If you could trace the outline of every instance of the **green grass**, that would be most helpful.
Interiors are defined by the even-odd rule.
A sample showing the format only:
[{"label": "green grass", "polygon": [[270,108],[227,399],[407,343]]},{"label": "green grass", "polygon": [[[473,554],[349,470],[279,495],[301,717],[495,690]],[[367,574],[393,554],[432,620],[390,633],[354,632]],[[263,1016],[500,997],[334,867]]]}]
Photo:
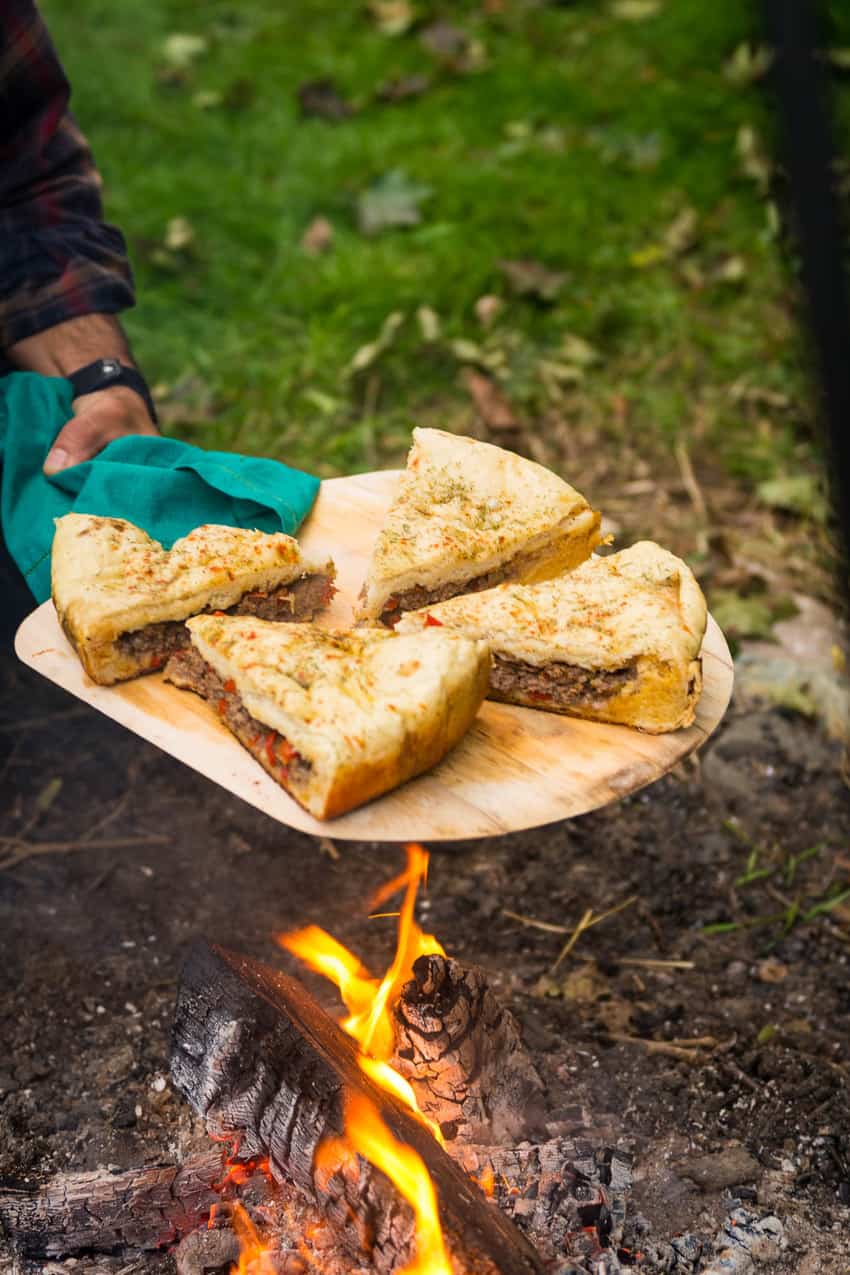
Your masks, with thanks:
[{"label": "green grass", "polygon": [[[419,27],[394,38],[380,32],[365,6],[320,0],[175,1],[45,0],[44,9],[74,87],[74,108],[92,142],[105,182],[107,214],[129,238],[140,302],[126,320],[134,347],[152,382],[182,387],[183,417],[173,408],[174,429],[203,444],[262,452],[330,472],[368,467],[403,455],[411,423],[463,422],[469,407],[452,341],[476,342],[517,406],[534,422],[547,411],[581,412],[611,436],[611,395],[628,398],[633,445],[651,450],[692,434],[713,447],[732,471],[754,481],[793,468],[808,451],[802,357],[788,302],[790,283],[764,197],[740,166],[735,139],[742,124],[768,132],[759,86],[735,86],[724,73],[724,62],[750,31],[738,0],[665,0],[656,17],[630,22],[596,0],[564,4],[508,0],[500,7],[458,2],[442,11],[484,46],[484,65],[468,75],[446,70],[419,42],[421,26],[438,8],[421,0]],[[375,179],[396,168],[432,191],[419,226],[366,238],[357,230],[356,199]],[[569,276],[555,305],[512,296],[498,261],[529,257]],[[329,76],[359,111],[341,124],[299,117],[296,87]],[[546,379],[539,360],[564,364],[561,342],[568,332],[591,342],[600,355],[576,387]],[[350,376],[349,362],[394,310],[408,315],[395,342],[366,376]],[[163,42],[176,31],[203,36],[208,46],[179,83],[164,77]],[[402,105],[375,102],[375,88],[390,77],[422,71],[434,77],[430,91]],[[697,212],[696,242],[681,256],[667,254],[664,230],[689,206]],[[315,259],[298,247],[305,228],[319,214],[334,226],[333,250]],[[789,400],[788,408],[755,409],[729,390],[742,380]],[[175,216],[189,219],[195,236],[187,251],[163,250],[166,227]],[[508,303],[485,335],[473,307],[483,294],[498,294]],[[440,315],[442,339],[426,343],[413,316],[425,304]],[[202,92],[242,99],[235,107],[196,105]],[[718,277],[730,257],[739,263],[740,279]],[[206,388],[214,406],[197,410]]]}]

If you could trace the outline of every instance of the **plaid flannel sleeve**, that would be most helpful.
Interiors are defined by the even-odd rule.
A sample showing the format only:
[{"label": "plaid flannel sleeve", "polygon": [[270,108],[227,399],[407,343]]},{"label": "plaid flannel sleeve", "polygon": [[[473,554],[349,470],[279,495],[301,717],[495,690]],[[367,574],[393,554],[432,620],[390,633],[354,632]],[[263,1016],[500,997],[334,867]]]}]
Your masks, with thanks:
[{"label": "plaid flannel sleeve", "polygon": [[77,316],[95,313],[114,313],[134,304],[133,284],[122,234],[102,221],[100,181],[88,144],[68,110],[69,85],[49,36],[33,0],[1,0],[0,5],[0,351],[29,336]]}]

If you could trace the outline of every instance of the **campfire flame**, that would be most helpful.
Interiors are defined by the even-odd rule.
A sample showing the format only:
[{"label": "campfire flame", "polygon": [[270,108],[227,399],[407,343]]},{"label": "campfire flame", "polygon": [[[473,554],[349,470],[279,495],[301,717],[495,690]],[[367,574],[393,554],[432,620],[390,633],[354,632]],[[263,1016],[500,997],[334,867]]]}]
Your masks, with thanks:
[{"label": "campfire flame", "polygon": [[420,883],[426,882],[429,857],[423,846],[413,843],[406,847],[407,865],[405,870],[377,890],[370,900],[370,908],[375,909],[404,887],[405,893],[399,916],[396,952],[392,963],[382,980],[376,980],[352,953],[320,927],[313,925],[278,937],[278,942],[310,967],[336,984],[350,1015],[341,1024],[344,1030],[356,1039],[363,1054],[382,1061],[391,1058],[394,1045],[394,1031],[390,1009],[405,982],[411,978],[413,964],[422,955],[436,954],[445,955],[444,949],[434,936],[423,933],[413,918],[416,897]]},{"label": "campfire flame", "polygon": [[357,957],[319,926],[311,925],[278,937],[278,942],[314,970],[322,974],[337,986],[349,1014],[341,1023],[342,1028],[357,1041],[360,1048],[359,1065],[378,1085],[394,1094],[427,1126],[441,1145],[445,1143],[438,1126],[420,1112],[413,1090],[405,1078],[388,1063],[394,1048],[394,1031],[391,1009],[404,985],[412,976],[412,965],[421,955],[446,954],[434,935],[425,934],[415,922],[413,914],[419,885],[426,880],[429,856],[422,846],[412,843],[406,847],[407,863],[405,870],[377,890],[369,902],[371,910],[379,907],[401,889],[406,890],[399,914],[396,952],[392,963],[382,979],[374,979]]},{"label": "campfire flame", "polygon": [[360,1096],[350,1094],[345,1105],[345,1124],[346,1138],[350,1145],[386,1175],[394,1184],[413,1210],[415,1219],[415,1258],[395,1275],[453,1275],[453,1269],[445,1247],[439,1219],[435,1191],[427,1170],[420,1156],[409,1146],[395,1140],[372,1103]]},{"label": "campfire flame", "polygon": [[[369,902],[374,911],[401,889],[405,891],[399,915],[395,957],[382,980],[375,979],[352,953],[320,927],[312,925],[278,937],[278,942],[310,967],[335,983],[349,1014],[340,1024],[359,1044],[361,1069],[382,1088],[394,1094],[426,1125],[442,1146],[444,1141],[438,1126],[420,1112],[412,1087],[389,1063],[394,1047],[394,1030],[391,1010],[404,984],[412,977],[413,964],[421,955],[446,954],[435,937],[424,933],[413,919],[418,886],[427,879],[428,854],[420,844],[406,846],[407,862],[405,870],[377,890]],[[315,1168],[325,1177],[349,1163],[356,1151],[387,1175],[414,1211],[416,1246],[414,1260],[396,1275],[453,1275],[439,1221],[435,1191],[424,1163],[412,1148],[396,1141],[371,1102],[357,1095],[347,1095],[344,1110],[344,1138],[325,1140],[318,1149]]]},{"label": "campfire flame", "polygon": [[278,1269],[274,1260],[274,1247],[265,1241],[245,1209],[240,1203],[236,1202],[231,1207],[230,1221],[240,1244],[240,1254],[238,1262],[231,1269],[231,1275],[278,1275]]}]

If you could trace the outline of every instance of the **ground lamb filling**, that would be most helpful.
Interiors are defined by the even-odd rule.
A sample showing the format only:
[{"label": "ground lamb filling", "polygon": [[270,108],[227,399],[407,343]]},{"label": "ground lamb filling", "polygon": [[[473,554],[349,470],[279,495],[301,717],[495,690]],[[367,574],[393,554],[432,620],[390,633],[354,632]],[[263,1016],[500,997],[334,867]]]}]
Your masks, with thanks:
[{"label": "ground lamb filling", "polygon": [[283,787],[306,782],[312,769],[311,763],[303,758],[288,742],[285,737],[257,720],[247,712],[232,682],[224,682],[193,646],[172,655],[165,670],[167,680],[182,689],[192,690],[210,703],[239,741]]},{"label": "ground lamb filling", "polygon": [[552,662],[541,666],[533,665],[496,653],[490,676],[490,691],[497,696],[510,699],[519,695],[526,699],[543,702],[556,708],[597,708],[612,698],[637,677],[636,667],[631,665],[611,670],[592,670],[562,662]]},{"label": "ground lamb filling", "polygon": [[[263,619],[281,622],[311,620],[316,612],[328,604],[335,590],[331,580],[326,576],[318,574],[307,576],[271,591],[255,591],[244,594],[238,603],[225,612],[231,615],[250,615]],[[116,645],[121,653],[136,658],[150,657],[149,664],[151,670],[161,668],[171,655],[187,648],[190,642],[189,632],[182,620],[153,623],[140,629],[127,632],[119,636]]]},{"label": "ground lamb filling", "polygon": [[458,595],[486,590],[504,582],[515,575],[518,564],[516,558],[502,566],[482,575],[467,581],[449,582],[434,588],[421,585],[415,585],[388,599],[385,603],[380,619],[383,624],[393,628],[403,612],[417,610],[436,604]]}]

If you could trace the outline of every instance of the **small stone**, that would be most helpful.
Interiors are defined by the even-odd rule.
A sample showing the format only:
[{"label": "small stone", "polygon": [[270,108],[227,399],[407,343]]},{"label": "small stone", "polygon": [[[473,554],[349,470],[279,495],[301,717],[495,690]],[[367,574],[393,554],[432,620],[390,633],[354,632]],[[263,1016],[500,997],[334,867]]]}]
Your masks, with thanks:
[{"label": "small stone", "polygon": [[757,967],[757,974],[760,981],[764,983],[775,984],[782,982],[787,978],[789,970],[786,965],[774,958],[768,957],[760,962]]},{"label": "small stone", "polygon": [[761,1166],[745,1148],[740,1146],[730,1146],[718,1152],[690,1158],[676,1166],[680,1176],[690,1179],[704,1190],[717,1190],[732,1186],[754,1182],[761,1176]]},{"label": "small stone", "polygon": [[157,1075],[153,1080],[151,1084],[151,1089],[157,1093],[161,1093],[165,1091],[167,1083],[165,1077],[161,1075]]}]

